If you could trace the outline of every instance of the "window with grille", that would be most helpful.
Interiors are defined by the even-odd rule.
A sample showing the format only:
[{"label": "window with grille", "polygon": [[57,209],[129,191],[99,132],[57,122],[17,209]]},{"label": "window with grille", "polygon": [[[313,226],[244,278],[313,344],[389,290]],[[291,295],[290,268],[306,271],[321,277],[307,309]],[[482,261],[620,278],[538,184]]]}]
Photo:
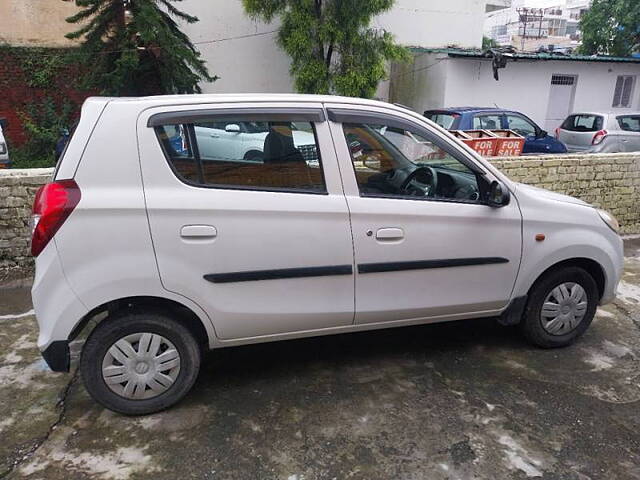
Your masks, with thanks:
[{"label": "window with grille", "polygon": [[613,102],[612,106],[615,108],[630,108],[631,106],[632,97],[636,78],[635,76],[626,75],[624,76],[619,76],[618,75],[614,92]]},{"label": "window with grille", "polygon": [[566,75],[552,75],[551,84],[554,85],[563,85],[570,86],[574,85],[575,80],[576,76]]}]

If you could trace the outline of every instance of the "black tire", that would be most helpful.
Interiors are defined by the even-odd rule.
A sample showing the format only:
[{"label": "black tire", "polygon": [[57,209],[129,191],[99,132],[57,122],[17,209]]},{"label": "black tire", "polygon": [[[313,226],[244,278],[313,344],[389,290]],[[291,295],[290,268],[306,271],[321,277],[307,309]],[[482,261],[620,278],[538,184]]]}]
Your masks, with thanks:
[{"label": "black tire", "polygon": [[[567,267],[548,272],[535,282],[529,293],[528,300],[521,326],[523,332],[528,341],[541,348],[556,348],[570,345],[586,331],[591,323],[596,311],[600,296],[596,282],[588,272],[578,267]],[[587,307],[584,317],[573,329],[562,334],[551,334],[543,327],[542,310],[543,304],[547,296],[557,287],[564,283],[576,283],[584,289],[587,297]]]},{"label": "black tire", "polygon": [[[151,312],[129,312],[106,319],[95,328],[85,343],[81,356],[80,371],[86,389],[95,400],[106,408],[125,415],[146,415],[166,409],[180,401],[192,387],[198,375],[201,359],[201,351],[197,341],[189,330],[178,322],[162,314]],[[102,368],[103,359],[112,345],[117,341],[129,335],[146,332],[159,335],[171,342],[179,354],[180,369],[172,385],[165,391],[152,398],[144,399],[130,399],[120,395],[110,389],[103,377]]]}]

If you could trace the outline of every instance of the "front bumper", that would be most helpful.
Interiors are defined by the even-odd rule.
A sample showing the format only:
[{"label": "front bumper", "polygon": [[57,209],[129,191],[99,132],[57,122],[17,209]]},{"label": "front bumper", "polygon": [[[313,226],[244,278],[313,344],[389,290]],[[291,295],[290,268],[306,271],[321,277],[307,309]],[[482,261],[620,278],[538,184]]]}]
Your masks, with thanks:
[{"label": "front bumper", "polygon": [[69,372],[70,366],[70,355],[69,342],[64,340],[51,342],[48,347],[41,352],[44,359],[51,369],[52,371],[59,372]]}]

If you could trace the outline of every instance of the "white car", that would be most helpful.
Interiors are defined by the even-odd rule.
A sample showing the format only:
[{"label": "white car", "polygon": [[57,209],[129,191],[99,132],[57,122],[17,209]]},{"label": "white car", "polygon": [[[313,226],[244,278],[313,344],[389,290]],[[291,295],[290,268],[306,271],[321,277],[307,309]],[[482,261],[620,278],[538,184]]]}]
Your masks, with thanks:
[{"label": "white car", "polygon": [[0,124],[0,168],[7,168],[9,165],[9,155],[7,143],[3,133],[2,127]]},{"label": "white car", "polygon": [[606,113],[574,113],[568,117],[556,131],[556,137],[565,144],[569,152],[609,153],[628,152],[635,152],[640,151],[640,113],[622,113],[618,114]]},{"label": "white car", "polygon": [[[91,98],[84,103],[79,124],[57,168],[52,182],[40,189],[35,200],[32,251],[37,263],[32,295],[40,330],[38,345],[52,370],[69,371],[69,343],[94,320],[99,321],[84,345],[79,367],[87,390],[97,401],[112,410],[128,414],[144,414],[164,409],[181,399],[193,385],[205,350],[262,342],[481,317],[498,317],[503,324],[520,324],[528,340],[544,348],[568,345],[588,329],[598,305],[612,301],[622,272],[623,252],[615,218],[577,199],[515,183],[444,130],[414,112],[389,104],[353,98],[294,95],[196,95],[126,99]],[[243,136],[205,140],[198,125],[220,122],[227,127],[263,121],[265,130],[260,161],[247,161]],[[299,146],[313,144],[318,161],[309,163]]]}]

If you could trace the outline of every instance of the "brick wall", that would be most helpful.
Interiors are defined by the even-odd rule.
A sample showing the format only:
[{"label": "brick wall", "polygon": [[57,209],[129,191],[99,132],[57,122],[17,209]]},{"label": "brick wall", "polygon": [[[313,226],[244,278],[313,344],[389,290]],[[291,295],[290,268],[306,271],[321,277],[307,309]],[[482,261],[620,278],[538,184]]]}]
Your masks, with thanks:
[{"label": "brick wall", "polygon": [[77,88],[76,83],[80,75],[80,66],[76,64],[60,66],[51,72],[51,81],[40,87],[31,86],[33,82],[31,76],[34,72],[26,71],[25,55],[64,55],[65,49],[44,48],[32,49],[24,47],[14,47],[0,46],[0,118],[7,119],[7,126],[3,128],[4,134],[13,147],[22,145],[26,140],[22,121],[19,114],[25,111],[25,106],[29,103],[36,102],[46,97],[51,97],[58,106],[66,100],[77,106],[77,112],[90,93]]},{"label": "brick wall", "polygon": [[[640,233],[640,154],[606,154],[588,156],[574,155],[493,159],[493,163],[513,180],[571,195],[608,210],[618,218],[625,233]],[[28,170],[0,170],[0,286],[15,284],[33,275],[33,263],[29,254],[30,230],[29,223],[34,193],[38,186],[48,181],[53,169],[32,169]]]}]

